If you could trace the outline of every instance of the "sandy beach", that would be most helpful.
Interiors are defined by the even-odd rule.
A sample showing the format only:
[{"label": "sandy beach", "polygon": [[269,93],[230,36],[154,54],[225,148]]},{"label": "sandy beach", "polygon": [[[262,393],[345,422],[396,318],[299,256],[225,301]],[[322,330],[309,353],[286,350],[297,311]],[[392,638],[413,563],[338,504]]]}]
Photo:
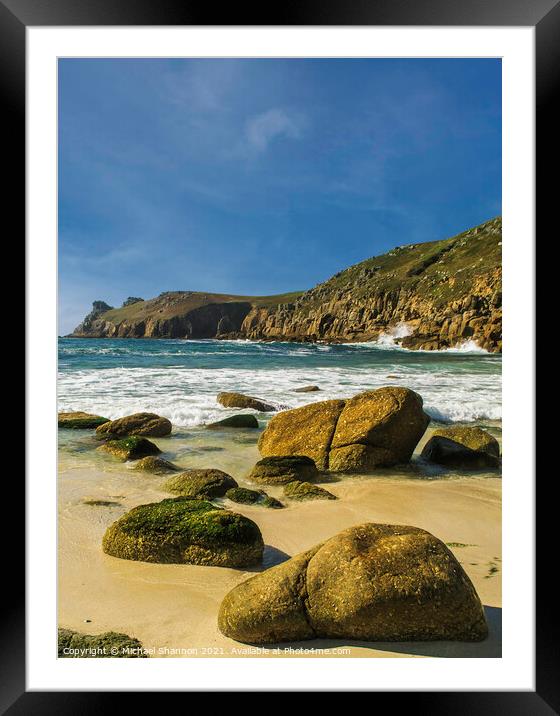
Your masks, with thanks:
[{"label": "sandy beach", "polygon": [[[105,529],[131,507],[170,496],[159,489],[163,478],[132,470],[132,463],[121,463],[95,449],[98,443],[89,432],[61,430],[59,450],[59,568],[58,597],[60,626],[91,634],[114,630],[138,638],[153,657],[317,656],[326,657],[396,657],[417,656],[494,657],[501,656],[501,479],[494,474],[430,474],[415,461],[406,470],[391,469],[374,475],[334,477],[324,484],[339,500],[296,503],[283,499],[281,487],[266,488],[268,493],[283,500],[287,507],[280,510],[234,504],[225,499],[215,501],[223,506],[248,516],[259,525],[266,543],[263,570],[313,546],[349,526],[370,522],[406,524],[424,528],[448,544],[473,582],[484,605],[490,629],[490,637],[482,643],[433,642],[397,643],[366,643],[325,639],[258,648],[230,640],[218,631],[216,620],[220,602],[229,590],[262,568],[249,571],[215,567],[139,563],[106,556],[100,548]],[[156,440],[165,457],[184,467],[215,467],[230,473],[241,486],[255,487],[245,478],[258,458],[257,431],[175,430],[171,437]],[[415,451],[417,456],[432,432],[430,427]],[[84,504],[92,499],[114,503],[102,506]],[[488,427],[499,437],[496,423]]]}]

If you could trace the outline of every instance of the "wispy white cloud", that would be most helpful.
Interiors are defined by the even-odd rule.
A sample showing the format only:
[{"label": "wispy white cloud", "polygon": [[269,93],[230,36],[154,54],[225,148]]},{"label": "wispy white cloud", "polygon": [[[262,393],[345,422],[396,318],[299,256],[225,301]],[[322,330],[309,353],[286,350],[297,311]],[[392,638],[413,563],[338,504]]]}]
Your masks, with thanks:
[{"label": "wispy white cloud", "polygon": [[248,146],[254,151],[261,153],[265,152],[273,140],[283,136],[292,139],[298,139],[302,138],[304,121],[302,116],[294,112],[279,108],[273,108],[252,117],[247,121],[245,129],[245,136]]}]

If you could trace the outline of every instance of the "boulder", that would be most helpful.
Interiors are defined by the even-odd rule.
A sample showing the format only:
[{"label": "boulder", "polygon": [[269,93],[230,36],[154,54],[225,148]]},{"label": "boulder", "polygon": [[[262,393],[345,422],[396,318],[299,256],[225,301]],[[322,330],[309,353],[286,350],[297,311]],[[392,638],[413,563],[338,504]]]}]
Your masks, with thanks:
[{"label": "boulder", "polygon": [[162,451],[153,443],[145,438],[137,436],[132,436],[121,439],[115,440],[109,440],[97,449],[107,452],[124,461],[129,460],[137,460],[146,456],[159,454]]},{"label": "boulder", "polygon": [[162,437],[170,434],[172,429],[171,422],[166,418],[161,417],[153,413],[136,413],[119,419],[107,422],[97,428],[96,433],[99,437],[116,438],[132,435],[137,435],[158,437]]},{"label": "boulder", "polygon": [[71,630],[58,628],[58,658],[147,658],[147,655],[140,641],[125,634],[114,632],[107,632],[97,635],[88,635]]},{"label": "boulder", "polygon": [[320,390],[319,386],[313,385],[307,385],[309,386],[304,386],[294,389],[295,390],[292,392],[301,393],[315,392]]},{"label": "boulder", "polygon": [[211,423],[206,426],[209,429],[234,428],[248,428],[253,429],[259,427],[258,421],[253,414],[241,414],[228,417],[216,422]]},{"label": "boulder", "polygon": [[191,469],[169,478],[162,486],[163,490],[176,494],[193,498],[211,498],[224,496],[229,489],[238,487],[237,483],[229,474],[217,469]]},{"label": "boulder", "polygon": [[312,459],[320,470],[328,469],[328,459],[330,446],[337,422],[346,402],[339,400],[329,400],[310,404],[299,408],[281,412],[273,417],[260,437],[258,445],[263,457],[297,455],[306,456]]},{"label": "boulder", "polygon": [[97,415],[79,411],[77,412],[62,412],[58,413],[58,428],[77,429],[94,429],[110,421],[107,418]]},{"label": "boulder", "polygon": [[284,495],[290,499],[299,501],[320,499],[335,500],[338,498],[337,497],[323,488],[308,482],[294,481],[285,485],[284,490]]},{"label": "boulder", "polygon": [[447,467],[473,469],[495,468],[500,466],[500,454],[499,443],[492,435],[478,427],[458,427],[443,428],[435,430],[432,436],[425,446],[421,454],[424,459]]},{"label": "boulder", "polygon": [[315,464],[311,458],[301,455],[289,455],[285,456],[279,456],[267,457],[259,460],[253,468],[248,478],[257,483],[270,485],[285,484],[297,480],[312,482],[319,480],[319,473]]},{"label": "boulder", "polygon": [[481,602],[470,580],[450,550],[441,541],[425,530],[409,526],[369,523],[349,528],[321,544],[257,575],[240,584],[226,595],[219,610],[218,625],[223,634],[238,641],[256,644],[265,644],[319,638],[351,639],[369,641],[453,640],[478,641],[487,638],[488,630]]},{"label": "boulder", "polygon": [[261,412],[267,412],[276,411],[275,407],[263,401],[259,398],[250,397],[240,393],[232,392],[222,392],[218,394],[217,399],[218,403],[228,408],[239,408],[252,409]]},{"label": "boulder", "polygon": [[241,515],[218,508],[208,502],[184,497],[177,497],[150,504],[141,505],[132,509],[108,528],[103,538],[102,547],[106,554],[124,559],[162,563],[207,565],[227,567],[247,567],[261,562],[264,546],[260,530],[253,521]]},{"label": "boulder", "polygon": [[160,457],[150,455],[139,460],[135,464],[133,469],[148,472],[158,475],[166,474],[179,471],[183,469]]},{"label": "boulder", "polygon": [[425,431],[430,419],[422,408],[422,398],[410,389],[392,386],[359,394],[348,400],[328,400],[282,412],[272,418],[259,440],[259,449],[263,456],[288,455],[306,455],[313,459],[319,469],[340,472],[364,472],[409,461],[415,447]]},{"label": "boulder", "polygon": [[273,497],[268,496],[267,493],[261,490],[253,490],[240,487],[230,489],[226,492],[225,496],[232,501],[241,504],[258,504],[261,506],[272,508],[281,508],[284,506],[280,501]]}]

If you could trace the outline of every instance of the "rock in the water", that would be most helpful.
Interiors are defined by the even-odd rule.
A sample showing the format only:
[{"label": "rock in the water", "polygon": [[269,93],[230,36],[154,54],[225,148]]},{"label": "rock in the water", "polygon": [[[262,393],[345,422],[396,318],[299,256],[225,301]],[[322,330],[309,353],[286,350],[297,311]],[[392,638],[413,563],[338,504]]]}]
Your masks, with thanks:
[{"label": "rock in the water", "polygon": [[255,523],[244,516],[218,508],[208,502],[184,497],[178,497],[136,507],[127,513],[108,528],[103,538],[102,546],[105,553],[115,557],[139,561],[176,564],[183,563],[229,567],[245,567],[261,563],[264,546],[261,532]]},{"label": "rock in the water", "polygon": [[240,584],[227,594],[220,607],[218,625],[223,634],[238,641],[256,644],[276,643],[321,637],[375,641],[443,640],[478,641],[487,638],[488,630],[481,602],[470,580],[450,550],[436,537],[417,527],[380,524],[364,524],[347,529],[321,544]]},{"label": "rock in the water", "polygon": [[303,386],[299,388],[295,388],[293,392],[300,393],[315,392],[320,390],[319,386],[313,385],[309,385],[307,386]]},{"label": "rock in the water", "polygon": [[253,414],[241,414],[228,417],[216,422],[208,424],[206,427],[209,429],[234,428],[258,428],[259,426],[258,421]]},{"label": "rock in the water", "polygon": [[315,464],[311,458],[301,455],[288,455],[282,456],[266,457],[257,462],[249,475],[249,479],[258,483],[271,485],[286,484],[295,480],[299,480],[311,482],[317,481],[319,477],[319,473]]},{"label": "rock in the water", "polygon": [[147,655],[140,641],[125,634],[113,632],[107,632],[97,635],[87,635],[71,630],[58,628],[58,658],[147,658]]},{"label": "rock in the water", "polygon": [[267,495],[266,491],[260,490],[253,490],[240,487],[232,488],[227,491],[225,496],[234,502],[241,504],[258,504],[265,507],[276,508],[282,508],[283,504],[275,498]]},{"label": "rock in the water", "polygon": [[226,497],[234,502],[241,504],[253,504],[261,502],[267,494],[263,491],[258,491],[240,487],[228,489],[225,495]]},{"label": "rock in the water", "polygon": [[176,494],[193,498],[211,498],[224,496],[229,489],[238,487],[237,483],[229,474],[217,469],[191,469],[169,478],[162,486],[163,490]]},{"label": "rock in the water", "polygon": [[320,499],[335,500],[338,498],[337,497],[325,489],[307,482],[294,481],[285,485],[284,490],[284,495],[290,499],[299,501]]},{"label": "rock in the water", "polygon": [[104,417],[79,411],[77,412],[62,412],[58,413],[58,428],[81,429],[94,429],[110,421]]},{"label": "rock in the water", "polygon": [[351,399],[323,401],[280,413],[272,418],[259,440],[259,449],[263,456],[288,455],[306,455],[312,458],[319,469],[341,472],[360,472],[407,462],[429,423],[429,417],[422,409],[422,398],[412,390],[399,387],[387,387],[357,395]]},{"label": "rock in the water", "polygon": [[97,428],[96,434],[102,437],[113,438],[117,438],[132,435],[136,435],[158,437],[162,437],[170,434],[172,429],[172,423],[167,419],[152,413],[136,413],[119,419],[107,422]]},{"label": "rock in the water", "polygon": [[148,472],[158,475],[166,474],[180,471],[182,468],[160,457],[150,455],[139,460],[134,464],[134,469],[137,470]]},{"label": "rock in the water", "polygon": [[492,435],[478,427],[458,427],[454,427],[437,429],[425,446],[422,452],[422,457],[432,462],[450,467],[473,469],[495,468],[500,466],[500,454],[499,443]]},{"label": "rock in the water", "polygon": [[220,392],[217,397],[218,402],[225,407],[232,408],[240,408],[253,409],[262,412],[267,412],[276,411],[275,407],[263,401],[259,398],[250,397],[240,393],[232,392]]},{"label": "rock in the water", "polygon": [[149,455],[155,455],[162,452],[154,443],[145,438],[134,435],[126,438],[114,440],[110,440],[103,444],[98,449],[109,453],[122,460],[136,460]]}]

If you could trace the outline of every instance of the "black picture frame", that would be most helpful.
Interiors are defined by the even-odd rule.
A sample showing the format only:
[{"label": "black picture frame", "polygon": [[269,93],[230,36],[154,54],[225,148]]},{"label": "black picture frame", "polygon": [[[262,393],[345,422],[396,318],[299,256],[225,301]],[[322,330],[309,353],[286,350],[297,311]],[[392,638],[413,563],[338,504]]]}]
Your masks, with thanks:
[{"label": "black picture frame", "polygon": [[[539,184],[538,208],[539,226],[553,225],[555,181],[547,179],[553,163],[551,148],[555,146],[558,118],[553,106],[560,66],[560,0],[350,0],[302,0],[279,7],[231,4],[222,7],[186,0],[13,0],[0,0],[0,95],[2,99],[5,147],[9,154],[3,177],[9,179],[4,188],[5,219],[8,213],[21,225],[25,220],[25,76],[26,28],[30,26],[190,25],[346,25],[535,26],[536,45],[537,176],[544,177]],[[536,647],[536,690],[532,692],[421,692],[377,693],[374,698],[377,709],[381,698],[399,699],[399,706],[404,707],[406,699],[416,713],[437,714],[545,714],[560,713],[560,694],[555,590],[549,582],[551,569],[545,569],[546,545],[554,544],[555,521],[544,518],[543,497],[539,500],[537,580]],[[6,584],[2,592],[7,602],[0,614],[0,712],[15,716],[21,714],[88,714],[112,707],[131,708],[119,693],[51,692],[27,692],[25,681],[25,641],[24,536],[22,528],[18,542],[14,534],[3,558],[9,558],[5,573],[10,574],[9,591]],[[9,505],[20,505],[19,515],[11,508],[12,517],[23,525],[24,503],[24,481],[10,479],[7,486]],[[143,693],[143,708],[148,709],[153,697]],[[20,236],[14,226],[12,237]]]}]

